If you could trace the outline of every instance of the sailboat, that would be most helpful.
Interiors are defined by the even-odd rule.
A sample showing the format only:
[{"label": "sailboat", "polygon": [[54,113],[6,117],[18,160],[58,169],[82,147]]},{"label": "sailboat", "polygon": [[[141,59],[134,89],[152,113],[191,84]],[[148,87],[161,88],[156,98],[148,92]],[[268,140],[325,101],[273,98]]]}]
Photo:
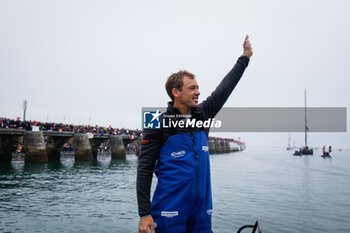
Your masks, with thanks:
[{"label": "sailboat", "polygon": [[313,149],[308,147],[307,140],[307,131],[309,131],[308,125],[307,122],[307,116],[306,99],[306,88],[304,92],[305,100],[305,105],[304,110],[305,118],[305,126],[304,130],[305,134],[305,145],[304,147],[299,149],[299,151],[294,151],[296,152],[292,155],[300,156],[301,155],[313,155]]},{"label": "sailboat", "polygon": [[289,150],[293,150],[295,148],[293,147],[292,147],[290,142],[291,140],[290,134],[290,130],[289,129],[288,140],[288,147],[285,149]]}]

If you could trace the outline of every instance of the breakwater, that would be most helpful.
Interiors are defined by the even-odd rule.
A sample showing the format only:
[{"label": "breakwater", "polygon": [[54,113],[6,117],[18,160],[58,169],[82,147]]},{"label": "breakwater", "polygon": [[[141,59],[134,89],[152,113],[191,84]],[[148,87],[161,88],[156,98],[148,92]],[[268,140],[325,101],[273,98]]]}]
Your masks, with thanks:
[{"label": "breakwater", "polygon": [[[61,153],[62,147],[67,142],[73,145],[75,160],[78,161],[90,161],[96,159],[99,146],[103,143],[107,145],[110,149],[112,159],[126,159],[126,145],[132,143],[136,148],[136,155],[139,154],[141,143],[141,137],[133,135],[108,135],[110,134],[100,135],[84,134],[69,132],[45,131],[33,131],[13,129],[0,129],[0,162],[11,162],[12,158],[12,154],[17,144],[20,143],[23,145],[23,150],[25,154],[25,162],[34,163],[45,163],[51,161],[59,161]],[[245,149],[245,144],[241,142],[232,139],[228,139],[209,137],[208,144],[210,154],[217,154],[228,153],[243,150]]]},{"label": "breakwater", "polygon": [[39,132],[32,131],[11,129],[0,129],[0,162],[10,162],[12,158],[12,153],[17,143],[23,144],[23,148],[25,155],[25,162],[42,163],[50,161],[56,161],[60,160],[61,149],[64,144],[68,142],[73,145],[75,152],[75,160],[80,161],[88,161],[96,159],[98,148],[103,142],[111,148],[111,156],[115,159],[125,159],[126,155],[125,146],[130,143],[134,143],[137,149],[135,153],[138,153],[140,145],[140,137],[127,135],[99,135],[79,134],[71,132],[37,131]]}]

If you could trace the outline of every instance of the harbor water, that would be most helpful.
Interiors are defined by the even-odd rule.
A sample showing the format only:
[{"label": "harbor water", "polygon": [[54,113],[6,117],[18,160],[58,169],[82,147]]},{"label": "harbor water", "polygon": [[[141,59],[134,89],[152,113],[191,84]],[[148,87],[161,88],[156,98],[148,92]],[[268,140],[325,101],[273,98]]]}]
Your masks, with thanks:
[{"label": "harbor water", "polygon": [[[280,148],[248,148],[244,152],[211,155],[211,167],[213,202],[213,233],[235,233],[241,225],[254,224],[257,219],[264,232],[292,233],[350,232],[350,151],[333,151],[331,160],[320,158],[321,151],[315,151],[313,156],[292,156],[293,152]],[[118,232],[127,233],[136,232],[139,219],[137,212],[136,192],[135,187],[136,179],[137,157],[128,153],[126,161],[112,161],[108,155],[99,155],[97,161],[87,162],[75,162],[73,156],[62,156],[60,162],[44,164],[27,164],[20,158],[14,158],[11,164],[0,164],[0,232]],[[157,179],[153,179],[153,191]]]}]

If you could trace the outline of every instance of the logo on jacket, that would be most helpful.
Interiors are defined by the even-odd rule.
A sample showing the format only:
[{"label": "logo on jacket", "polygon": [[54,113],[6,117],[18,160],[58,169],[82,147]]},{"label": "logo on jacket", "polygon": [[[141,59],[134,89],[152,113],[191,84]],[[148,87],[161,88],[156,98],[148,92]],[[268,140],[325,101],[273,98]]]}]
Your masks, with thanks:
[{"label": "logo on jacket", "polygon": [[176,152],[172,152],[171,155],[173,158],[177,158],[181,157],[185,155],[185,151],[184,150],[182,151]]},{"label": "logo on jacket", "polygon": [[143,125],[144,129],[160,129],[160,117],[161,113],[158,109],[157,111],[144,111],[143,114]]},{"label": "logo on jacket", "polygon": [[208,146],[202,146],[202,150],[207,152],[209,150]]},{"label": "logo on jacket", "polygon": [[161,211],[161,216],[169,218],[174,218],[172,217],[178,216],[178,211]]}]

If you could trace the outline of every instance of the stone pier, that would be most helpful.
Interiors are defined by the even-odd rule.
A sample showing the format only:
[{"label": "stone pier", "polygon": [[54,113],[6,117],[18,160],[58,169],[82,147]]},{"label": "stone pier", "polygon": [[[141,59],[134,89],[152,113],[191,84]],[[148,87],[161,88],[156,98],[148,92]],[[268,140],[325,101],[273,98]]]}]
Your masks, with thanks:
[{"label": "stone pier", "polygon": [[23,146],[25,150],[25,162],[29,162],[42,163],[48,162],[48,157],[43,132],[39,132],[25,131],[23,141],[24,145]]},{"label": "stone pier", "polygon": [[114,135],[110,137],[109,142],[109,146],[111,150],[111,153],[112,159],[126,159],[126,153],[124,145],[123,138],[121,135]]},{"label": "stone pier", "polygon": [[220,141],[219,144],[220,149],[221,153],[226,153],[225,148],[225,142],[224,141]]},{"label": "stone pier", "polygon": [[227,153],[231,152],[231,150],[230,145],[228,141],[226,141],[224,142],[225,146],[225,153]]},{"label": "stone pier", "polygon": [[218,141],[214,141],[215,150],[217,154],[223,153],[222,152],[220,145],[220,142]]},{"label": "stone pier", "polygon": [[216,154],[217,152],[216,153],[215,142],[210,140],[208,141],[209,153],[212,154]]},{"label": "stone pier", "polygon": [[89,135],[83,134],[74,134],[73,141],[73,145],[75,152],[75,160],[78,161],[88,161],[93,160],[93,157],[92,150],[88,136]]}]

